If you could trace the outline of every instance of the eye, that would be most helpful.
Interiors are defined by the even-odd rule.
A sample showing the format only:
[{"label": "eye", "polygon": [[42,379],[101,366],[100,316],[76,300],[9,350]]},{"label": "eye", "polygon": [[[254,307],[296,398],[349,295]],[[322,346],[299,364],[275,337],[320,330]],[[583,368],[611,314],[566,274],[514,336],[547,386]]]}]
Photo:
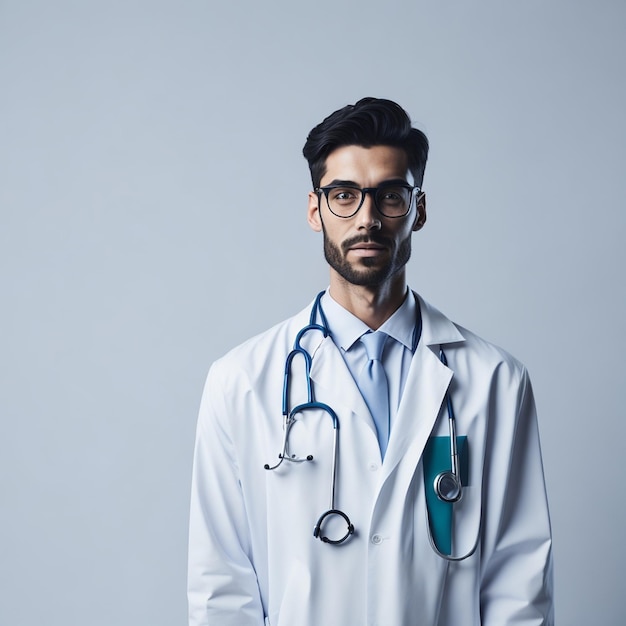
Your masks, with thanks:
[{"label": "eye", "polygon": [[392,206],[390,205],[404,204],[407,200],[407,190],[402,187],[384,187],[379,190],[379,201],[386,205]]},{"label": "eye", "polygon": [[333,188],[330,193],[330,200],[333,202],[344,203],[342,204],[354,202],[358,199],[359,194],[358,190],[353,189],[349,188]]},{"label": "eye", "polygon": [[401,200],[402,199],[400,195],[396,192],[392,191],[388,191],[383,194],[383,200],[386,201],[396,202]]}]

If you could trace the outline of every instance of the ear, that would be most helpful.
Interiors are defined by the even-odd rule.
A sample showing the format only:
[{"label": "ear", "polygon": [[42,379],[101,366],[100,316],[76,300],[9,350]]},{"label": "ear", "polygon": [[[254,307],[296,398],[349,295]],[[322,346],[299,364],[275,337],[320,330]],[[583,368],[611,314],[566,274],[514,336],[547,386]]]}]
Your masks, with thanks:
[{"label": "ear", "polygon": [[416,204],[417,212],[414,224],[413,225],[413,231],[417,231],[421,229],[424,225],[426,221],[427,217],[426,212],[426,198],[425,193],[421,192],[418,196],[416,200]]},{"label": "ear", "polygon": [[312,230],[316,232],[322,232],[322,224],[319,209],[319,205],[320,197],[312,190],[308,195],[308,202],[307,221]]}]

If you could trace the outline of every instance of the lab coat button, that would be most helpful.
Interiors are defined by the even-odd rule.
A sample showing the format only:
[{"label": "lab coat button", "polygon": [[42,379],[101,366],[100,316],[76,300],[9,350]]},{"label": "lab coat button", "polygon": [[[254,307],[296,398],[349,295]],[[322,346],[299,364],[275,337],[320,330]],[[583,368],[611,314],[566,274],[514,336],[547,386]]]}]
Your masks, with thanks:
[{"label": "lab coat button", "polygon": [[374,534],[371,538],[372,543],[376,545],[377,545],[381,544],[383,540],[380,534]]},{"label": "lab coat button", "polygon": [[377,471],[379,469],[379,465],[377,463],[373,462],[369,464],[369,470],[373,472]]}]

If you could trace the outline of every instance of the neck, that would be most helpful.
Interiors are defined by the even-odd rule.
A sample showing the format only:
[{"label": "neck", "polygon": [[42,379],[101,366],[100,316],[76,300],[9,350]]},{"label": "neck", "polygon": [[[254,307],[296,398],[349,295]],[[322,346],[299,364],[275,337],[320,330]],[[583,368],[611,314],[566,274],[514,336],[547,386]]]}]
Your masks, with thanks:
[{"label": "neck", "polygon": [[401,305],[405,298],[407,290],[406,280],[404,272],[400,272],[385,283],[373,287],[356,285],[349,283],[339,275],[331,270],[330,293],[334,300],[374,330],[378,329]]}]

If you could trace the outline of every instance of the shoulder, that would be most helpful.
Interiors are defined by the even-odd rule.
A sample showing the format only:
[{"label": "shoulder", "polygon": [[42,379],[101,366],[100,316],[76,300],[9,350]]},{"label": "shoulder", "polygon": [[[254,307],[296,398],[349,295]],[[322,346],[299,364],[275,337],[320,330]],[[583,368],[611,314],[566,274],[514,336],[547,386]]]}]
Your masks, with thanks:
[{"label": "shoulder", "polygon": [[419,296],[423,322],[424,341],[433,351],[443,349],[447,358],[453,369],[460,369],[469,372],[481,373],[494,372],[519,380],[527,376],[526,369],[522,363],[505,349],[489,341],[463,326],[451,320],[440,311]]},{"label": "shoulder", "polygon": [[[525,387],[528,375],[525,365],[509,352],[501,347],[481,337],[475,333],[459,325],[456,325],[465,340],[459,348],[466,356],[470,368],[490,372],[502,382],[506,382],[513,385],[521,385]],[[455,350],[456,346],[450,349],[451,353]]]},{"label": "shoulder", "polygon": [[524,369],[525,366],[514,356],[504,348],[478,335],[472,331],[456,323],[455,325],[464,338],[467,349],[475,353],[484,360],[496,363],[502,363],[513,369]]},{"label": "shoulder", "polygon": [[252,380],[256,380],[270,369],[276,372],[275,361],[283,362],[287,355],[291,351],[295,337],[299,330],[308,323],[311,308],[308,307],[295,315],[278,323],[267,330],[252,337],[229,351],[213,363],[209,371],[208,382],[214,385],[227,385],[234,377],[239,378],[244,377]]}]

